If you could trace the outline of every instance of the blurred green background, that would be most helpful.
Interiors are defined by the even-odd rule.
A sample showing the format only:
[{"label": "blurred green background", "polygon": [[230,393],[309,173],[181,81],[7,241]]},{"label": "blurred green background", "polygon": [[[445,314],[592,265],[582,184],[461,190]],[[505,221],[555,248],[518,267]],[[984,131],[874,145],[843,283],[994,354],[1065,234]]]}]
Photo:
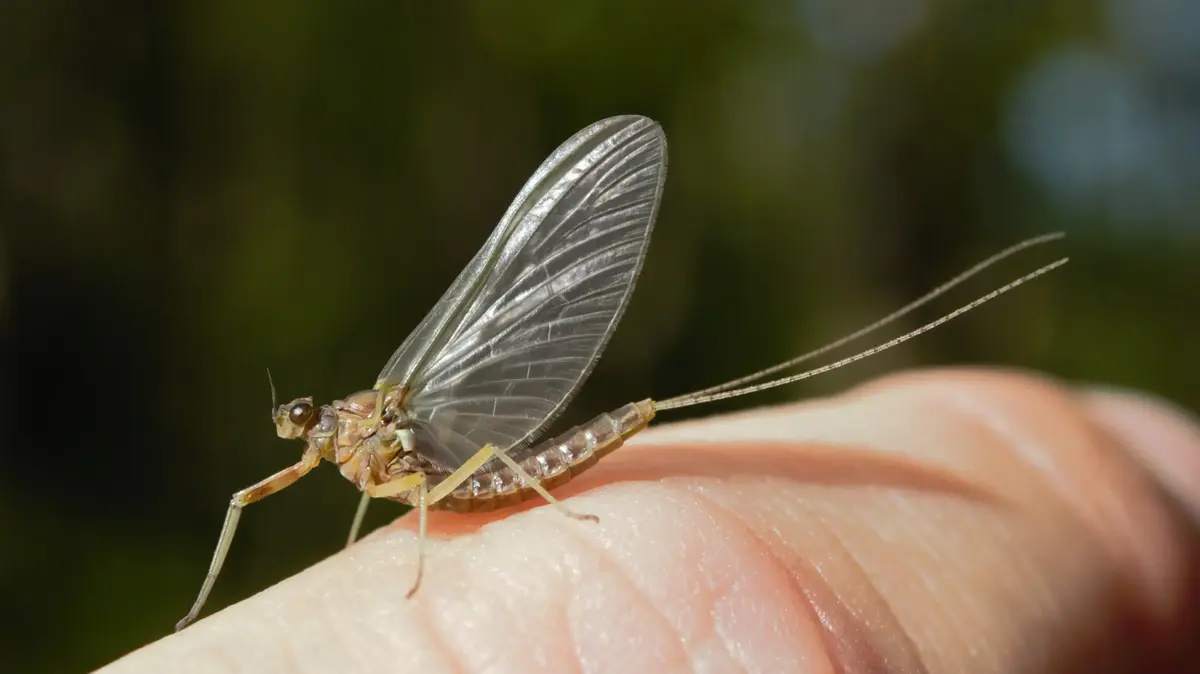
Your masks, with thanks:
[{"label": "blurred green background", "polygon": [[[1005,263],[896,328],[894,335],[1064,253],[1074,257],[1069,266],[895,351],[797,386],[694,411],[699,414],[834,392],[877,375],[915,365],[986,363],[1042,369],[1067,378],[1142,387],[1200,409],[1200,40],[1200,3],[1183,0],[917,0],[398,2],[296,0],[257,2],[7,2],[0,11],[0,341],[4,344],[0,502],[0,671],[66,672],[90,669],[171,630],[198,590],[230,493],[297,459],[301,446],[277,440],[268,418],[268,365],[284,399],[311,393],[321,402],[364,387],[478,247],[530,173],[555,146],[581,127],[610,114],[641,113],[662,121],[671,147],[666,194],[644,275],[622,326],[567,422],[646,396],[664,397],[718,382],[822,344],[886,313],[989,254],[1028,236],[1063,228],[1068,241]],[[339,549],[359,494],[328,467],[248,512],[208,612],[247,596]],[[400,512],[385,504],[374,509],[373,526]]]}]

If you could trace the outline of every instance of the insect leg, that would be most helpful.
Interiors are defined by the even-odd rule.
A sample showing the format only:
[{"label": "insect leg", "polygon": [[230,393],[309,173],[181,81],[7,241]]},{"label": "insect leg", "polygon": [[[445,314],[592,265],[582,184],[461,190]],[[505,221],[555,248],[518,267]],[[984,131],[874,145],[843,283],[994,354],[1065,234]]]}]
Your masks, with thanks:
[{"label": "insect leg", "polygon": [[[388,498],[401,494],[414,488],[418,489],[417,507],[418,511],[417,571],[414,583],[405,597],[410,599],[418,590],[423,577],[424,561],[425,554],[424,550],[427,533],[428,505],[439,501],[468,479],[479,468],[492,458],[495,448],[491,445],[486,445],[453,473],[440,482],[431,492],[427,490],[427,479],[424,473],[416,473],[379,485],[369,483],[364,490],[365,498]],[[360,502],[360,513],[366,509]],[[356,525],[360,519],[356,514]]]},{"label": "insect leg", "polygon": [[[429,504],[437,503],[465,481],[494,455],[496,449],[491,445],[487,445],[455,471],[440,482],[426,495]],[[426,474],[418,472],[381,484],[368,483],[363,491],[371,498],[390,498],[427,483]]]},{"label": "insect leg", "polygon": [[348,547],[356,541],[368,507],[372,498],[370,494],[364,491],[361,497],[351,526],[346,545]]},{"label": "insect leg", "polygon": [[435,486],[429,493],[429,503],[433,504],[440,501],[465,482],[480,468],[490,460],[497,451],[495,445],[487,444],[461,466]]},{"label": "insect leg", "polygon": [[413,585],[406,594],[406,599],[411,599],[419,588],[423,577],[424,561],[425,557],[424,546],[426,540],[428,507],[427,502],[427,482],[423,479],[419,485],[418,503],[419,517],[417,548],[417,572]]},{"label": "insect leg", "polygon": [[390,498],[410,490],[426,482],[426,477],[424,473],[416,472],[399,479],[392,480],[383,484],[368,483],[363,491],[371,498]]},{"label": "insect leg", "polygon": [[548,502],[564,514],[574,519],[585,521],[599,522],[599,517],[589,514],[577,514],[572,511],[560,501],[551,495],[540,483],[537,479],[531,476],[513,459],[503,452],[496,452],[495,455],[520,479]]},{"label": "insect leg", "polygon": [[196,600],[186,616],[176,624],[176,631],[181,630],[197,618],[213,587],[232,543],[242,509],[246,506],[279,491],[295,482],[316,466],[320,459],[319,448],[309,447],[299,462],[233,495],[228,508],[219,539],[206,576]]},{"label": "insect leg", "polygon": [[[417,568],[416,577],[413,585],[406,594],[406,598],[411,598],[420,586],[423,575],[424,561],[424,546],[426,537],[428,509],[427,498],[427,480],[425,474],[417,472],[381,485],[368,484],[363,491],[367,498],[386,498],[406,492],[416,487],[418,491],[417,507],[419,515],[418,537],[417,544]],[[364,510],[360,503],[360,511]]]}]

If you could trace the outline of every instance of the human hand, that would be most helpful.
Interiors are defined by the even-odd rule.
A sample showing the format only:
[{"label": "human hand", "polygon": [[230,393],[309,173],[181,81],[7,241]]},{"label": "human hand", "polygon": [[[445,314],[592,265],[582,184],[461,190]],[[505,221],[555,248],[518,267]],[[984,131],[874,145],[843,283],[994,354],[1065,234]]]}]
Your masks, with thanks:
[{"label": "human hand", "polygon": [[508,672],[971,672],[1180,671],[1200,665],[1200,590],[1200,429],[1176,411],[1133,394],[1075,390],[1048,380],[997,371],[949,369],[891,376],[838,397],[649,429],[560,491],[574,511],[599,515],[600,524],[573,521],[546,507],[481,515],[431,514],[426,576],[416,598],[404,600],[415,573],[415,517],[406,517],[302,573],[107,666],[103,672]]}]

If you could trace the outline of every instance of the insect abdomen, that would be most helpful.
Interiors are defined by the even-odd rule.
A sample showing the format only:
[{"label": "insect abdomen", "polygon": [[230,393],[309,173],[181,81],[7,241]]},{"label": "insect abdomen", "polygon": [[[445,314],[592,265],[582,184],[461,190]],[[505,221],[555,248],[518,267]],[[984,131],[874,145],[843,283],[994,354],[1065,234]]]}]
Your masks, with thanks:
[{"label": "insect abdomen", "polygon": [[[544,489],[551,490],[560,487],[588,469],[603,457],[624,444],[626,440],[647,426],[654,417],[655,411],[653,400],[648,399],[628,404],[609,413],[605,413],[553,439],[536,445],[520,463],[530,476],[539,479]],[[488,473],[474,476],[433,507],[459,512],[488,512],[501,508],[514,506],[536,496],[536,492],[523,484],[508,468],[503,467]]]}]

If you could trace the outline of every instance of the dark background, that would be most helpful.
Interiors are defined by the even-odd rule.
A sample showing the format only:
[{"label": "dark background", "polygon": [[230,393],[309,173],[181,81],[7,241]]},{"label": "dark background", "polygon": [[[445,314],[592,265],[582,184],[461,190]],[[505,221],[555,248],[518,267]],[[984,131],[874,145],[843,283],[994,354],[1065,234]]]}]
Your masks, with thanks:
[{"label": "dark background", "polygon": [[[296,460],[301,446],[274,438],[265,368],[271,366],[283,399],[311,393],[321,402],[372,385],[377,371],[485,238],[529,174],[555,146],[581,127],[610,114],[641,113],[662,121],[670,142],[670,176],[645,273],[615,340],[573,408],[575,420],[642,396],[666,397],[733,377],[820,345],[899,306],[992,252],[1031,235],[1063,228],[1069,239],[1003,264],[896,328],[910,328],[1061,254],[1073,256],[1069,266],[893,352],[803,384],[699,410],[699,414],[833,392],[882,373],[914,365],[981,363],[1043,369],[1069,379],[1145,388],[1200,409],[1200,329],[1200,4],[1188,1],[712,0],[368,3],[309,0],[91,3],[43,0],[6,2],[0,12],[0,341],[3,345],[0,499],[0,670],[57,672],[88,670],[171,630],[198,590],[230,493]],[[252,593],[339,549],[359,495],[326,466],[285,493],[249,510],[208,612]],[[376,506],[372,525],[396,516],[399,508]]]}]

